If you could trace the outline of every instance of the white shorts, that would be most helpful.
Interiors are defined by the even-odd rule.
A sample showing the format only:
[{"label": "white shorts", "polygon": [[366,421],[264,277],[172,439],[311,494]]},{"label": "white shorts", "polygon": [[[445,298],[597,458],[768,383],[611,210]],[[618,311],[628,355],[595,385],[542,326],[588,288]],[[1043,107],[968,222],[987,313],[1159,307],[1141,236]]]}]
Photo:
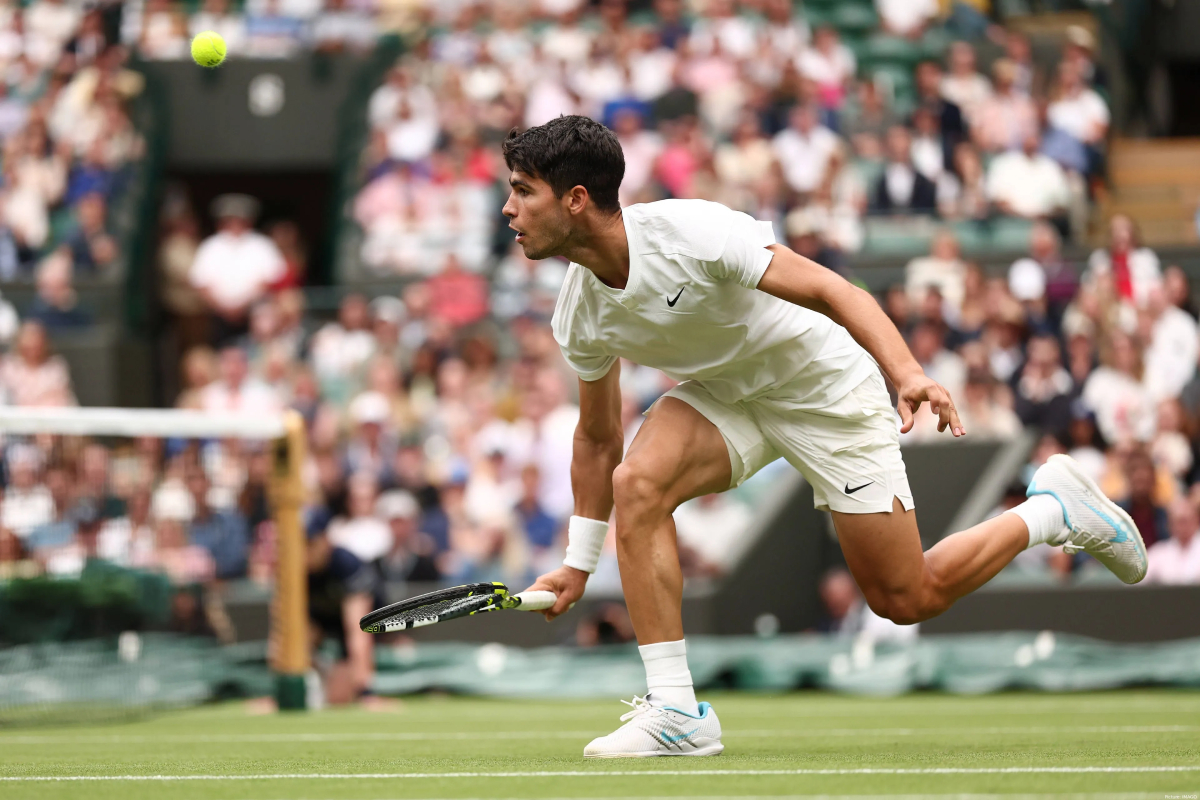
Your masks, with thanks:
[{"label": "white shorts", "polygon": [[700,384],[691,380],[680,384],[663,395],[683,400],[702,414],[719,429],[726,442],[732,470],[731,488],[737,486],[780,456],[786,459],[813,486],[816,509],[846,513],[891,512],[894,498],[899,498],[906,510],[915,508],[900,450],[897,423],[882,376],[877,371],[839,400],[821,409],[793,409],[767,397],[729,404],[716,399]]}]

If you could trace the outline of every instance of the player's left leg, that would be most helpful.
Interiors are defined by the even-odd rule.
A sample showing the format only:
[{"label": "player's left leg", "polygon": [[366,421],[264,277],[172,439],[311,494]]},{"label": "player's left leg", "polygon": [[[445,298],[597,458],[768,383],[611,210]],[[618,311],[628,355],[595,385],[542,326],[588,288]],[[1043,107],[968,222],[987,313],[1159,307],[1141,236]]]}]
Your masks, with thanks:
[{"label": "player's left leg", "polygon": [[1055,456],[1034,475],[1027,501],[1011,511],[950,536],[923,553],[912,497],[900,451],[896,422],[881,376],[875,374],[842,398],[821,409],[794,410],[771,402],[756,404],[753,415],[765,435],[812,484],[817,507],[831,511],[847,563],[873,612],[906,625],[939,615],[957,599],[986,583],[1026,548],[1044,543],[1088,551],[1127,583],[1136,583],[1145,575],[1145,549],[1131,519],[1099,490],[1067,456]]}]

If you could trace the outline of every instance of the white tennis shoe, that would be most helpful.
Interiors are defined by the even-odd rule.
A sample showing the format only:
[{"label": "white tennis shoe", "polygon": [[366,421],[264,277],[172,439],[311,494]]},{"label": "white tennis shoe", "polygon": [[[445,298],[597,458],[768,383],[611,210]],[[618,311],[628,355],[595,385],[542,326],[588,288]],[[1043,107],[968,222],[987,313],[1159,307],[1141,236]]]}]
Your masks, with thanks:
[{"label": "white tennis shoe", "polygon": [[1126,512],[1106,497],[1096,484],[1083,471],[1076,461],[1067,455],[1054,454],[1037,470],[1027,490],[1027,496],[1048,495],[1056,499],[1061,506],[1068,529],[1062,541],[1049,543],[1053,545],[1062,544],[1066,553],[1088,552],[1126,584],[1136,584],[1145,577],[1148,565],[1145,545],[1135,523]]},{"label": "white tennis shoe", "polygon": [[634,758],[668,756],[707,756],[720,754],[723,750],[720,724],[715,712],[707,702],[700,702],[698,715],[691,715],[671,707],[654,706],[646,698],[635,696],[632,702],[622,701],[632,708],[619,718],[626,723],[611,734],[593,740],[584,749],[584,758]]}]

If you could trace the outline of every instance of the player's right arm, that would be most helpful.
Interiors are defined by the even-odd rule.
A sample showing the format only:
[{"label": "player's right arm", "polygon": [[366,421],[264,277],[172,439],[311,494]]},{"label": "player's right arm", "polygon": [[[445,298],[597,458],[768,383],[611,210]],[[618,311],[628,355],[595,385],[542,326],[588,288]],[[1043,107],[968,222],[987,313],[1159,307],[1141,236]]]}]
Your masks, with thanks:
[{"label": "player's right arm", "polygon": [[[620,365],[617,361],[604,376],[592,381],[579,380],[580,416],[574,435],[571,474],[575,503],[573,523],[578,519],[607,523],[613,507],[613,472],[622,459],[624,446],[621,416]],[[590,572],[565,565],[539,577],[529,590],[549,590],[558,595],[558,603],[543,613],[548,620],[562,614],[582,596]]]}]

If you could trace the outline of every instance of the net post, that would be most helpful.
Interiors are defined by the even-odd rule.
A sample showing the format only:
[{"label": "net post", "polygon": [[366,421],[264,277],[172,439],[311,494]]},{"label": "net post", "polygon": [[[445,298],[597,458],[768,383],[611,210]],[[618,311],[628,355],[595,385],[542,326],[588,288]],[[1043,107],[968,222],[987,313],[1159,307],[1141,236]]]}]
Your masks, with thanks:
[{"label": "net post", "polygon": [[306,438],[303,416],[291,409],[284,416],[284,437],[274,440],[272,488],[276,527],[277,565],[276,586],[272,604],[272,668],[276,675],[276,701],[280,710],[303,710],[306,706],[306,675],[309,669],[306,546],[301,512],[304,500],[302,469],[305,460]]}]

